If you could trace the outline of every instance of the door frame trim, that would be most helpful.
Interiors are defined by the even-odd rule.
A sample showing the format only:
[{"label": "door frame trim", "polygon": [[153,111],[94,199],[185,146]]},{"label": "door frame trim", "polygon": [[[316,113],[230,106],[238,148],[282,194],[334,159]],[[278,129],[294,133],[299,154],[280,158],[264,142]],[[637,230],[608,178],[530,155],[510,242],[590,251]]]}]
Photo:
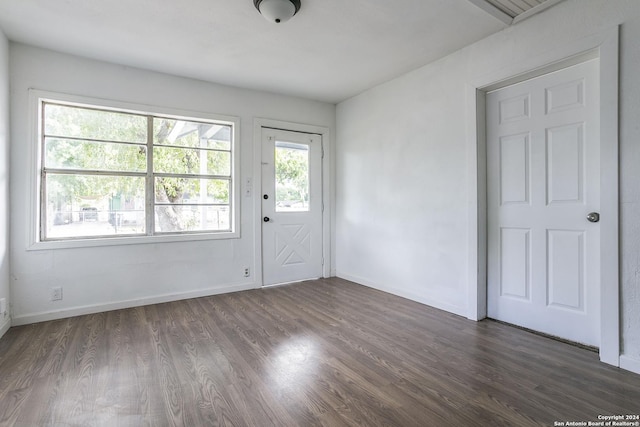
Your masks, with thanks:
[{"label": "door frame trim", "polygon": [[[262,234],[261,208],[262,204],[260,195],[262,190],[262,128],[268,128],[294,132],[298,132],[321,135],[323,154],[322,160],[322,181],[321,185],[322,199],[324,208],[322,214],[322,254],[323,258],[322,273],[325,278],[330,277],[333,270],[332,253],[332,236],[331,221],[333,209],[332,204],[333,184],[331,170],[332,166],[331,133],[328,127],[263,118],[254,118],[253,127],[253,180],[252,184],[253,190],[251,200],[253,207],[252,217],[254,233],[254,273],[256,288],[261,288],[263,283]],[[243,185],[243,190],[247,183],[245,178]]]},{"label": "door frame trim", "polygon": [[487,226],[486,134],[485,94],[490,91],[579,63],[591,58],[599,58],[600,92],[601,184],[601,214],[615,219],[601,228],[601,266],[600,361],[616,366],[620,366],[620,324],[619,233],[619,169],[618,110],[619,26],[610,29],[550,50],[539,56],[532,57],[528,61],[499,69],[479,80],[466,85],[467,106],[466,110],[468,162],[468,215],[469,237],[467,318],[477,321],[487,317]]}]

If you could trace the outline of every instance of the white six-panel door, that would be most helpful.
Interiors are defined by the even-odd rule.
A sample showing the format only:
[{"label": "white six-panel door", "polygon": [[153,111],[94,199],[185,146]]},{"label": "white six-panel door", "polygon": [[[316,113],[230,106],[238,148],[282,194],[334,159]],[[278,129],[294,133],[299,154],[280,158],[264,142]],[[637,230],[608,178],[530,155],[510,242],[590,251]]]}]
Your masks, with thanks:
[{"label": "white six-panel door", "polygon": [[320,135],[263,128],[262,135],[262,229],[263,255],[263,285],[271,285],[322,277],[322,140]]},{"label": "white six-panel door", "polygon": [[591,60],[565,69],[489,93],[486,98],[487,118],[488,246],[488,313],[489,317],[588,345],[600,346],[600,282],[600,223],[587,220],[590,213],[599,213],[600,201],[599,81],[597,60]]}]

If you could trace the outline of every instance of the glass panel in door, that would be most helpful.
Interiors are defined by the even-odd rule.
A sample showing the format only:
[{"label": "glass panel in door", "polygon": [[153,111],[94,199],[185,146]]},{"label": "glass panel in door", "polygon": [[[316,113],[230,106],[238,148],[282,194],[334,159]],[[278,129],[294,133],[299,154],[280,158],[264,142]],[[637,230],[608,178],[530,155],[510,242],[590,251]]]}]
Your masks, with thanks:
[{"label": "glass panel in door", "polygon": [[309,201],[310,196],[309,187],[309,146],[305,144],[300,144],[276,141],[275,146],[275,177],[276,199],[276,212],[305,212],[309,211]]}]

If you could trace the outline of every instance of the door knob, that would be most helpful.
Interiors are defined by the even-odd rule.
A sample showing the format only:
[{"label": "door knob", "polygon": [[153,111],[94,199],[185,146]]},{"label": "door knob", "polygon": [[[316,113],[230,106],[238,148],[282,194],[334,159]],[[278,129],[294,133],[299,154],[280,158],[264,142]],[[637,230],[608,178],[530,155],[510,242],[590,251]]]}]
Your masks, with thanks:
[{"label": "door knob", "polygon": [[270,220],[270,218],[266,216],[263,218],[264,223],[265,222],[269,222]]},{"label": "door knob", "polygon": [[600,217],[599,213],[595,212],[591,212],[586,217],[589,222],[595,223],[599,222],[600,218]]}]

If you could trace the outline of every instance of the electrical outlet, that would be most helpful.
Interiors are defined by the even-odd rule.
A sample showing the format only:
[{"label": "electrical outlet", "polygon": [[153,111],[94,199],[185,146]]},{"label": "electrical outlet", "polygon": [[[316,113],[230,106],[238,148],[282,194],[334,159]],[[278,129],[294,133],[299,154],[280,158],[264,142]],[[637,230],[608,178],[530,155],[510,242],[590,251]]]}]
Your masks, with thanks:
[{"label": "electrical outlet", "polygon": [[244,267],[243,273],[244,277],[250,277],[250,271],[249,267]]},{"label": "electrical outlet", "polygon": [[2,298],[1,300],[0,298],[0,316],[3,318],[7,317],[7,307],[6,298]]},{"label": "electrical outlet", "polygon": [[63,300],[63,294],[62,287],[55,287],[51,288],[51,301]]}]

